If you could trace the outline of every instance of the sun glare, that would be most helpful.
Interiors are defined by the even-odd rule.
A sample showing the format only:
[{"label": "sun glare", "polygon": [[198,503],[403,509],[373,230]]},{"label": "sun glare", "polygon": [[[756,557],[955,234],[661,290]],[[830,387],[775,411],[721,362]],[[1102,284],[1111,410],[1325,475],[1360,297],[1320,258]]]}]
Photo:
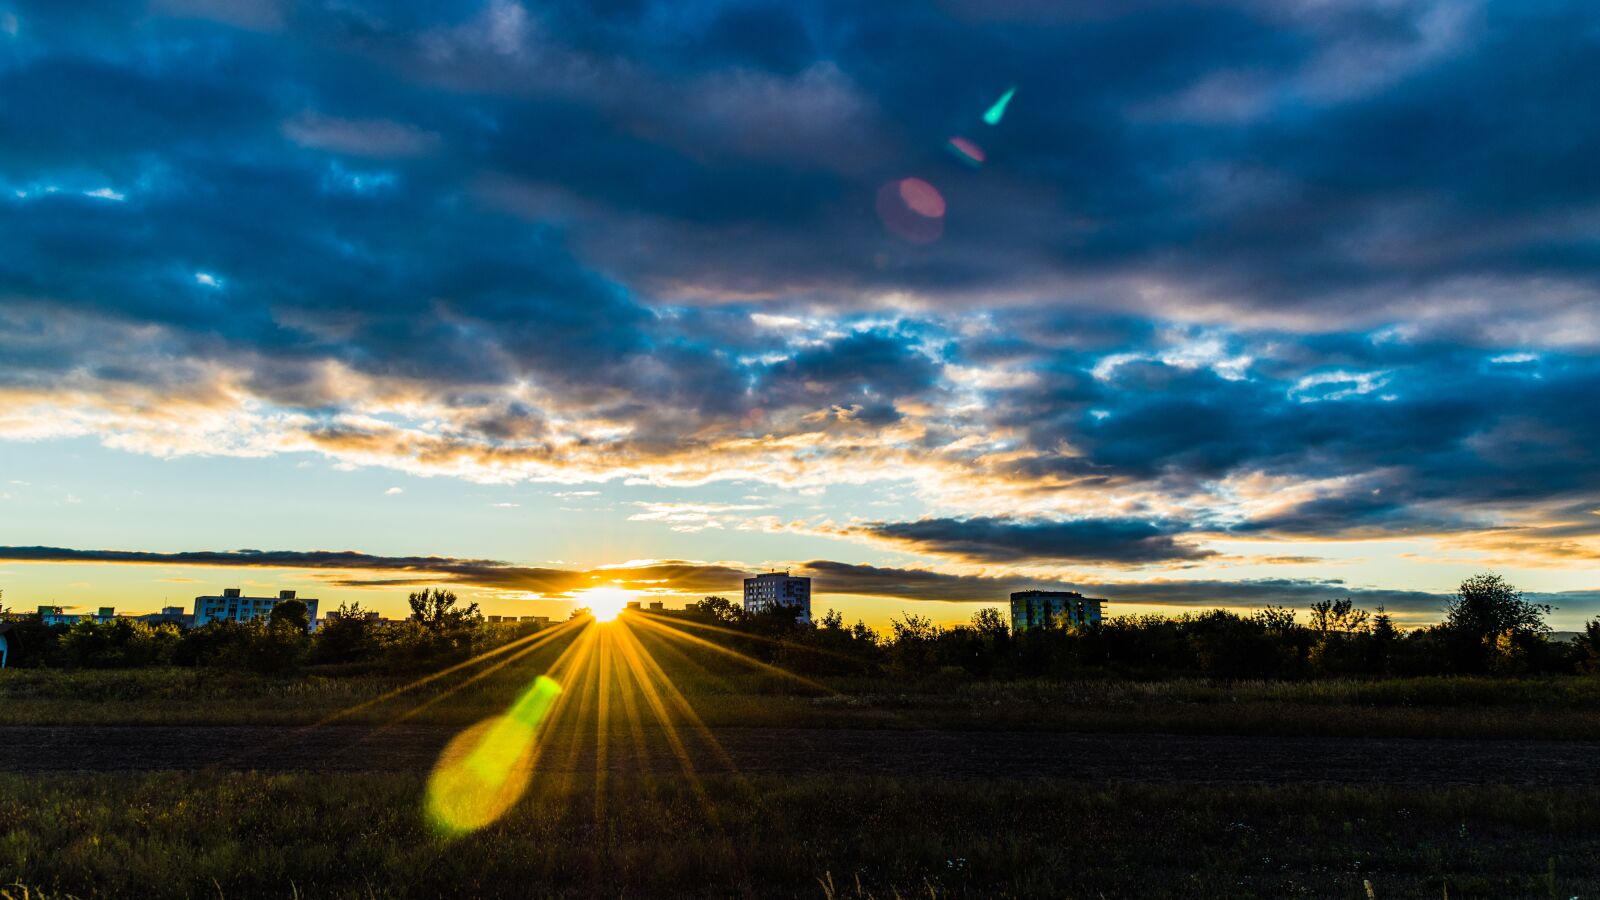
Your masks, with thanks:
[{"label": "sun glare", "polygon": [[596,587],[577,594],[576,601],[580,607],[587,607],[598,622],[611,622],[625,609],[628,602],[634,598],[633,592],[614,587]]}]

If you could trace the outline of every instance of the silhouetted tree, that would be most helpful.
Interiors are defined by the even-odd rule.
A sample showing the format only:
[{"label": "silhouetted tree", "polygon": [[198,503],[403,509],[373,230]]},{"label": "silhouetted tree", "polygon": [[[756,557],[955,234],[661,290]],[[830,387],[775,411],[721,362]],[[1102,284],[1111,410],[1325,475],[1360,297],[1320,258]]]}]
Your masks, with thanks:
[{"label": "silhouetted tree", "polygon": [[1354,607],[1351,598],[1336,600],[1323,600],[1311,604],[1311,628],[1321,636],[1326,636],[1332,633],[1349,634],[1362,631],[1365,627],[1369,615],[1366,611]]},{"label": "silhouetted tree", "polygon": [[458,599],[452,591],[435,588],[409,593],[408,599],[413,619],[432,632],[441,632],[453,630],[465,625],[473,624],[482,618],[476,601],[461,609],[456,609]]},{"label": "silhouetted tree", "polygon": [[1521,593],[1497,574],[1485,573],[1470,577],[1462,582],[1455,597],[1447,603],[1445,625],[1452,630],[1482,640],[1510,631],[1517,634],[1547,634],[1550,629],[1543,619],[1552,609],[1549,605],[1527,602]]},{"label": "silhouetted tree", "polygon": [[264,674],[287,674],[298,668],[307,656],[310,642],[306,631],[291,618],[286,618],[277,622],[257,620],[247,623],[247,639],[243,646],[243,664],[248,668]]},{"label": "silhouetted tree", "polygon": [[320,663],[344,663],[367,659],[377,651],[377,645],[375,623],[368,619],[366,611],[357,603],[342,604],[335,614],[327,617],[314,634],[310,654],[312,661]]},{"label": "silhouetted tree", "polygon": [[692,612],[712,621],[724,623],[736,622],[744,618],[744,611],[742,607],[721,596],[708,596],[699,601],[691,604],[686,608]]},{"label": "silhouetted tree", "polygon": [[1463,671],[1479,672],[1491,667],[1502,672],[1519,669],[1518,658],[1526,654],[1530,641],[1541,641],[1551,631],[1543,618],[1551,611],[1551,606],[1528,602],[1520,592],[1496,573],[1483,573],[1463,580],[1454,598],[1447,602],[1444,629],[1448,635],[1452,658]]},{"label": "silhouetted tree", "polygon": [[999,609],[992,607],[986,607],[973,614],[971,618],[972,628],[980,634],[986,635],[1009,634],[1009,627],[1004,615]]},{"label": "silhouetted tree", "polygon": [[1584,634],[1582,638],[1584,656],[1580,661],[1580,670],[1592,673],[1600,674],[1600,617],[1586,623]]},{"label": "silhouetted tree", "polygon": [[303,601],[296,599],[281,600],[274,605],[269,614],[269,624],[273,627],[285,627],[296,628],[302,632],[310,631],[311,619],[309,608]]},{"label": "silhouetted tree", "polygon": [[166,664],[171,661],[180,636],[178,629],[171,624],[155,625],[123,619],[108,622],[82,621],[66,628],[59,636],[57,661],[69,666],[92,668],[117,668]]},{"label": "silhouetted tree", "polygon": [[1371,632],[1374,639],[1381,642],[1393,641],[1399,637],[1399,633],[1395,627],[1392,618],[1386,611],[1385,607],[1379,606],[1373,620]]},{"label": "silhouetted tree", "polygon": [[934,645],[940,631],[929,618],[903,612],[901,618],[891,618],[892,639],[890,643],[891,658],[896,665],[904,669],[925,669],[931,666],[934,656]]}]

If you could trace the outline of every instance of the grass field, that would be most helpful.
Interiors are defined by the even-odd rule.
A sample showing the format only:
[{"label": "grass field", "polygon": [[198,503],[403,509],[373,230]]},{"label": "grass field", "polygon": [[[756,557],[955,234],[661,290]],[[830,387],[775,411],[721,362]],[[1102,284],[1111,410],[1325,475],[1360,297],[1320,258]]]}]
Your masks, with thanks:
[{"label": "grass field", "polygon": [[[1519,679],[1448,677],[1399,680],[1213,683],[1198,681],[985,682],[955,678],[909,681],[886,678],[826,680],[821,690],[771,674],[727,667],[714,678],[675,668],[675,682],[707,725],[747,726],[1107,731],[1405,737],[1600,739],[1600,678],[1566,677]],[[409,682],[406,678],[310,675],[278,677],[177,668],[97,671],[9,670],[0,675],[0,726],[76,724],[305,724],[357,707]],[[346,716],[351,723],[383,723],[405,714],[418,723],[465,725],[495,713],[540,660],[458,688],[462,678],[442,679]]]},{"label": "grass field", "polygon": [[[194,757],[193,770],[156,773],[115,771],[123,743],[89,773],[0,774],[0,897],[1600,897],[1600,788],[1572,783],[1583,745],[1547,742],[1600,738],[1600,678],[1207,684],[1194,681],[983,682],[953,676],[906,682],[888,678],[831,680],[818,685],[698,647],[686,650],[634,637],[626,628],[585,632],[587,644],[559,641],[493,670],[487,662],[418,684],[395,676],[304,674],[280,679],[194,669],[0,674],[0,740],[6,726],[58,725],[79,743],[91,729],[74,725],[199,725],[172,752]],[[480,830],[449,837],[423,812],[436,749],[409,755],[404,767],[274,773],[208,768],[207,725],[405,722],[454,735],[460,727],[506,712],[537,676],[548,672],[565,685],[540,735],[549,753],[501,816]],[[1419,773],[1343,786],[1304,768],[1277,778],[1299,751],[1268,748],[1231,783],[1170,773],[1143,777],[1154,757],[1138,755],[1185,742],[1222,746],[1214,739],[1169,734],[1533,739],[1487,768],[1459,755],[1469,743],[1442,742],[1420,757]],[[1078,745],[1050,732],[1129,732],[1151,734],[1118,744],[1119,781],[1084,776],[1083,767],[1058,767],[1065,778],[1010,768],[990,750],[965,767],[907,762],[929,748],[1018,747],[1001,731],[1044,733],[1053,761],[1056,748]],[[894,765],[870,770],[841,768],[846,729]],[[1436,752],[1469,761],[1469,775],[1429,779]],[[812,729],[801,764],[775,768],[748,763],[797,756],[785,736]],[[740,727],[745,765],[723,755],[711,733]],[[1508,770],[1558,772],[1516,788]],[[1558,768],[1552,746],[1580,747],[1579,757]],[[1329,764],[1371,772],[1374,760],[1330,758]]]},{"label": "grass field", "polygon": [[923,781],[889,778],[705,778],[702,797],[685,780],[612,779],[601,792],[584,783],[537,784],[503,822],[453,841],[431,831],[421,814],[422,777],[412,775],[236,775],[0,777],[0,880],[54,896],[230,897],[541,896],[781,896],[814,897],[1101,896],[1364,897],[1366,880],[1379,896],[1521,897],[1593,896],[1600,891],[1600,792],[1496,789],[1185,788],[1005,780]]}]

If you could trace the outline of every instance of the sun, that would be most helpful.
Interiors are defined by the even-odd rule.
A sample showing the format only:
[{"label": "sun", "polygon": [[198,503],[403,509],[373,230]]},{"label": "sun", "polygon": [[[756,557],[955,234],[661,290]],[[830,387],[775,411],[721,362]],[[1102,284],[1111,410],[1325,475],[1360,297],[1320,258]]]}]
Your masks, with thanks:
[{"label": "sun", "polygon": [[579,592],[574,599],[580,607],[587,607],[598,622],[609,622],[615,620],[625,609],[628,602],[634,598],[634,593],[617,587],[596,587]]}]

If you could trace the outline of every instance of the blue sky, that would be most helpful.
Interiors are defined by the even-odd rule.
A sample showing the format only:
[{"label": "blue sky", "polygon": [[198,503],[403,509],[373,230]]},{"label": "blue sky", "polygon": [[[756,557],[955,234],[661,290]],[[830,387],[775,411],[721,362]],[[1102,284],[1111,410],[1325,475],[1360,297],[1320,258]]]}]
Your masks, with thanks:
[{"label": "blue sky", "polygon": [[[819,602],[879,624],[903,609],[953,621],[1021,586],[1068,584],[1137,611],[1307,602],[1347,594],[1421,623],[1461,576],[1491,568],[1555,603],[1567,628],[1599,611],[1600,306],[1600,115],[1575,86],[1600,81],[1600,13],[1583,3],[1395,0],[1060,3],[419,3],[168,0],[63,4],[0,2],[0,579],[8,602],[151,607],[225,585],[285,586],[396,611],[415,584],[451,583],[495,612],[560,612],[577,589],[611,580],[678,598],[736,591],[740,573],[783,566],[815,575]],[[996,125],[981,116],[1010,87],[1016,95]]]}]

